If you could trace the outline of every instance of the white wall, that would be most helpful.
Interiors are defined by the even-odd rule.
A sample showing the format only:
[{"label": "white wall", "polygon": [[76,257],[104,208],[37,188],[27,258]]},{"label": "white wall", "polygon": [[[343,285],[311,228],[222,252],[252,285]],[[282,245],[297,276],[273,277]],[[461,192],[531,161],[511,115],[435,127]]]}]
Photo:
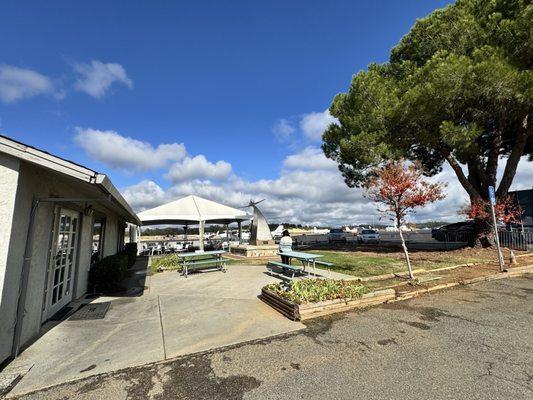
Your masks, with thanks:
[{"label": "white wall", "polygon": [[[34,198],[60,197],[65,198],[93,198],[99,195],[98,189],[93,186],[28,163],[20,162],[12,157],[0,154],[0,286],[1,293],[0,316],[0,363],[10,355],[13,337],[18,293],[31,208]],[[56,205],[76,211],[83,211],[84,204],[58,203],[41,202],[35,217],[33,246],[30,266],[24,318],[20,344],[28,343],[39,334],[42,320],[45,301],[46,273],[49,261],[49,252]],[[92,218],[83,216],[80,232],[80,245],[78,257],[77,276],[74,289],[74,296],[79,297],[86,293],[92,246]],[[117,246],[117,225],[121,219],[114,213],[95,201],[92,206],[106,216],[105,255],[115,254]]]},{"label": "white wall", "polygon": [[8,261],[9,249],[11,245],[11,235],[16,198],[19,173],[19,163],[18,159],[0,153],[0,362],[11,354],[11,350],[16,308],[16,294],[18,290],[18,279],[20,275],[13,269],[8,267]]}]

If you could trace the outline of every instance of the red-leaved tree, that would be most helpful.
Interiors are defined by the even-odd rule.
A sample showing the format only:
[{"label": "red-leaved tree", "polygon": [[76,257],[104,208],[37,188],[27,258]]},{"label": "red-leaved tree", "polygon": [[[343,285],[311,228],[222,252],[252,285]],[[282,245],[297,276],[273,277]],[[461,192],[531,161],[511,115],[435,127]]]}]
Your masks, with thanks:
[{"label": "red-leaved tree", "polygon": [[419,164],[407,164],[402,160],[400,161],[391,161],[379,168],[375,168],[371,177],[365,185],[366,197],[385,206],[385,209],[380,209],[379,211],[386,213],[395,223],[399,229],[399,233],[409,273],[409,277],[413,280],[413,274],[409,256],[401,228],[406,216],[417,208],[424,206],[444,198],[443,189],[445,185],[441,183],[431,183],[425,180],[422,169]]},{"label": "red-leaved tree", "polygon": [[[483,246],[488,246],[493,245],[489,238],[488,232],[490,231],[493,224],[490,202],[479,199],[464,207],[461,211],[465,216],[475,221],[476,232],[480,239],[473,244],[479,244]],[[512,196],[508,195],[503,197],[498,198],[494,209],[497,221],[507,225],[509,224],[520,223],[523,210],[517,203]],[[485,233],[483,236],[479,235],[479,231]]]}]

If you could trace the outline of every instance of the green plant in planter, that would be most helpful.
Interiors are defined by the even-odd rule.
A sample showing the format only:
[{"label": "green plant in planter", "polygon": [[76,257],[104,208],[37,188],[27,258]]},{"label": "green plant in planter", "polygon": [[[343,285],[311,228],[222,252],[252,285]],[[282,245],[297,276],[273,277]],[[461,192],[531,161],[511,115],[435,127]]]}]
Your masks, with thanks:
[{"label": "green plant in planter", "polygon": [[128,256],[124,253],[118,253],[114,255],[106,257],[92,265],[89,274],[89,285],[93,292],[109,293],[118,291],[122,289],[121,284],[127,274],[128,262]]},{"label": "green plant in planter", "polygon": [[306,279],[302,280],[292,281],[288,283],[281,283],[269,284],[264,288],[275,293],[279,296],[294,302],[298,304],[318,302],[327,300],[342,299],[349,300],[358,298],[368,292],[368,288],[358,282],[353,281],[326,279]]}]

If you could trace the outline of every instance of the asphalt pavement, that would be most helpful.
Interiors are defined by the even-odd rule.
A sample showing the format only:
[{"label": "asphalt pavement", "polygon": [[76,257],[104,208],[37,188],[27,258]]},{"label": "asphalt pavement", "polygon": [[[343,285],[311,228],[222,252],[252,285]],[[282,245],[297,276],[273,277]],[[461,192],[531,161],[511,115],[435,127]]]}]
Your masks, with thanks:
[{"label": "asphalt pavement", "polygon": [[533,399],[533,276],[467,286],[413,299],[310,321],[304,330],[271,338],[186,356],[167,361],[91,377],[54,387],[21,397],[25,399],[301,399],[504,399]]}]

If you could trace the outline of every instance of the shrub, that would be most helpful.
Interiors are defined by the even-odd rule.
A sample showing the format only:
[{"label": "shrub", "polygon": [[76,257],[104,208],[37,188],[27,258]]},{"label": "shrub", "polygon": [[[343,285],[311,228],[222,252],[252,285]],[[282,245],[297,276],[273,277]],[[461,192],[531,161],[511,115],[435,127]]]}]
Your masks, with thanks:
[{"label": "shrub", "polygon": [[160,269],[167,270],[174,269],[179,271],[182,268],[178,264],[179,262],[178,257],[175,253],[170,255],[167,255],[159,257],[152,257],[152,263],[151,268],[153,272],[154,272]]},{"label": "shrub", "polygon": [[89,271],[89,285],[93,292],[109,293],[121,290],[121,283],[127,274],[128,262],[128,256],[124,253],[118,253],[118,254],[106,257],[94,264]]},{"label": "shrub", "polygon": [[291,281],[287,283],[276,283],[265,286],[265,289],[269,290],[284,298],[299,304],[317,302],[328,300],[339,299],[349,300],[361,297],[363,294],[368,292],[368,288],[356,281],[337,280],[329,279],[305,279],[303,280]]},{"label": "shrub", "polygon": [[128,267],[130,267],[134,265],[137,257],[137,243],[126,243],[124,253],[127,254],[128,258]]}]

